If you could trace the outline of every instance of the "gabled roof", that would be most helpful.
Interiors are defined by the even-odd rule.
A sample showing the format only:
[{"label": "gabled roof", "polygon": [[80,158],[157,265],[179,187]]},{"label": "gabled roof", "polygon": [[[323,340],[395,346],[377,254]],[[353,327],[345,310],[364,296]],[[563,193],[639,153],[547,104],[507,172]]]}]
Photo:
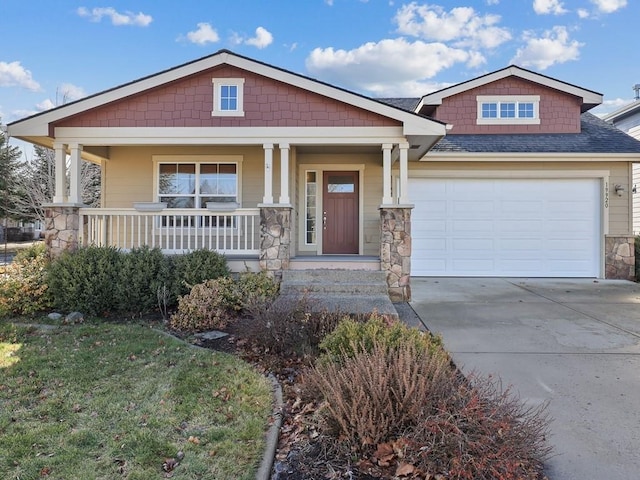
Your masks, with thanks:
[{"label": "gabled roof", "polygon": [[640,100],[636,100],[629,104],[622,107],[621,108],[602,117],[604,121],[609,122],[614,124],[624,119],[633,115],[640,114]]},{"label": "gabled roof", "polygon": [[574,154],[640,154],[640,142],[592,114],[587,112],[581,115],[581,133],[551,134],[450,134],[439,141],[427,156],[436,155],[440,153],[547,153]]},{"label": "gabled roof", "polygon": [[602,103],[603,99],[602,94],[589,90],[516,66],[512,65],[485,75],[451,86],[429,94],[422,97],[415,111],[420,111],[423,106],[441,105],[444,98],[448,97],[485,85],[511,76],[515,76],[580,98],[582,103],[581,111],[584,112]]},{"label": "gabled roof", "polygon": [[402,122],[405,135],[444,135],[444,124],[435,120],[426,118],[416,114],[305,76],[236,54],[228,50],[221,50],[213,54],[202,58],[125,84],[23,119],[9,123],[10,135],[17,138],[23,137],[32,141],[34,137],[45,137],[50,135],[49,127],[53,123],[74,115],[123,99],[220,65],[229,65],[286,83],[392,119]]}]

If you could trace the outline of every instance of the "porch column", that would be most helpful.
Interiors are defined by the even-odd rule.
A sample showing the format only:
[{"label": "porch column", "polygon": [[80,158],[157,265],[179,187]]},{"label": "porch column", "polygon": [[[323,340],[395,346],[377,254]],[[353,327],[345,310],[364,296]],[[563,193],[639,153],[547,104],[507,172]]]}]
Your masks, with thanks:
[{"label": "porch column", "polygon": [[399,204],[404,205],[408,205],[410,201],[408,194],[408,156],[409,144],[405,143],[399,145],[399,149],[400,155],[399,159],[400,161],[399,167],[400,171],[400,189]]},{"label": "porch column", "polygon": [[65,202],[66,192],[66,145],[61,143],[54,143],[55,157],[55,190],[53,200],[53,204],[61,204]]},{"label": "porch column", "polygon": [[81,162],[82,164],[81,154],[83,149],[82,145],[76,144],[72,144],[70,147],[71,158],[70,171],[70,190],[69,203],[77,205],[82,204],[81,187]]},{"label": "porch column", "polygon": [[281,191],[279,199],[279,204],[284,205],[290,204],[289,189],[289,153],[290,145],[285,143],[279,145],[280,151],[281,165],[280,170],[281,176],[281,180],[280,184]]},{"label": "porch column", "polygon": [[263,204],[273,204],[273,144],[263,144],[264,154],[264,178],[265,184],[264,189]]},{"label": "porch column", "polygon": [[382,205],[390,205],[393,203],[392,192],[392,186],[391,188],[392,180],[391,168],[392,164],[391,156],[393,145],[391,144],[382,144],[383,158],[383,194]]}]

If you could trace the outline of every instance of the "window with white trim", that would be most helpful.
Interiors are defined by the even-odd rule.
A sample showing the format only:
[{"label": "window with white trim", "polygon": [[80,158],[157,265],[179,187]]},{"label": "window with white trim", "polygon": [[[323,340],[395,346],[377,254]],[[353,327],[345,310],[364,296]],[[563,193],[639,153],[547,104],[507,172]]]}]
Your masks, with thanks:
[{"label": "window with white trim", "polygon": [[305,226],[304,230],[305,234],[305,245],[316,245],[317,241],[317,223],[316,219],[317,213],[318,192],[317,171],[306,171],[305,182]]},{"label": "window with white trim", "polygon": [[536,95],[514,95],[512,96],[477,96],[477,124],[482,125],[500,124],[505,125],[530,124],[540,124],[539,111],[539,107],[540,97]]},{"label": "window with white trim", "polygon": [[[166,202],[169,209],[202,209],[210,207],[214,210],[226,210],[225,205],[230,206],[232,211],[238,204],[239,164],[234,162],[188,162],[158,162],[157,189],[159,201]],[[162,227],[215,227],[220,226],[233,227],[235,222],[233,216],[212,217],[199,215],[184,215],[172,216],[168,215],[162,217]]]},{"label": "window with white trim", "polygon": [[244,116],[243,103],[244,91],[244,79],[240,78],[213,78],[213,103],[212,116]]}]

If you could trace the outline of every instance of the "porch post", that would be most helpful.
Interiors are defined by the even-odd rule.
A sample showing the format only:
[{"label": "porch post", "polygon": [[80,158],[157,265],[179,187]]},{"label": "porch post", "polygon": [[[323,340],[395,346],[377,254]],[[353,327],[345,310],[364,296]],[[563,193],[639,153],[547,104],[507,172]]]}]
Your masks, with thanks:
[{"label": "porch post", "polygon": [[281,165],[280,169],[281,179],[280,185],[281,191],[279,199],[279,204],[283,205],[287,205],[290,203],[289,190],[289,144],[279,144],[280,149]]},{"label": "porch post", "polygon": [[72,144],[70,147],[71,158],[70,173],[70,190],[69,203],[78,205],[82,204],[81,189],[81,161],[82,163],[81,155],[83,147],[78,144]]},{"label": "porch post", "polygon": [[263,144],[265,161],[264,168],[264,178],[265,184],[264,189],[263,204],[273,204],[273,144]]},{"label": "porch post", "polygon": [[400,166],[399,164],[400,172],[400,189],[399,204],[404,205],[408,205],[410,201],[408,194],[408,156],[409,144],[405,143],[399,145],[400,157]]},{"label": "porch post", "polygon": [[391,184],[392,180],[391,169],[392,162],[391,160],[391,156],[393,145],[391,144],[382,144],[383,158],[383,194],[382,205],[391,205],[393,202],[391,191],[392,192]]},{"label": "porch post", "polygon": [[53,200],[53,204],[60,204],[65,202],[66,192],[66,145],[61,143],[54,143],[55,157],[55,190]]}]

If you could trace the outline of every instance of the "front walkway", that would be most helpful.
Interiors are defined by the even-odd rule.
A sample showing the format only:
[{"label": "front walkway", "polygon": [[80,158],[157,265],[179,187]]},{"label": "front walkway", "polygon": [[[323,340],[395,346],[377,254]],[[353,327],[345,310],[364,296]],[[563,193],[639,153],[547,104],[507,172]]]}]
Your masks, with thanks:
[{"label": "front walkway", "polygon": [[589,479],[626,480],[639,477],[640,465],[640,285],[628,281],[577,279],[412,278],[412,307],[431,331],[442,334],[447,348],[452,353],[457,364],[466,372],[474,370],[484,374],[498,374],[506,387],[511,384],[525,402],[536,404],[549,400],[549,412],[553,418],[550,441],[556,455],[547,462],[547,474],[551,480],[578,480]]}]

